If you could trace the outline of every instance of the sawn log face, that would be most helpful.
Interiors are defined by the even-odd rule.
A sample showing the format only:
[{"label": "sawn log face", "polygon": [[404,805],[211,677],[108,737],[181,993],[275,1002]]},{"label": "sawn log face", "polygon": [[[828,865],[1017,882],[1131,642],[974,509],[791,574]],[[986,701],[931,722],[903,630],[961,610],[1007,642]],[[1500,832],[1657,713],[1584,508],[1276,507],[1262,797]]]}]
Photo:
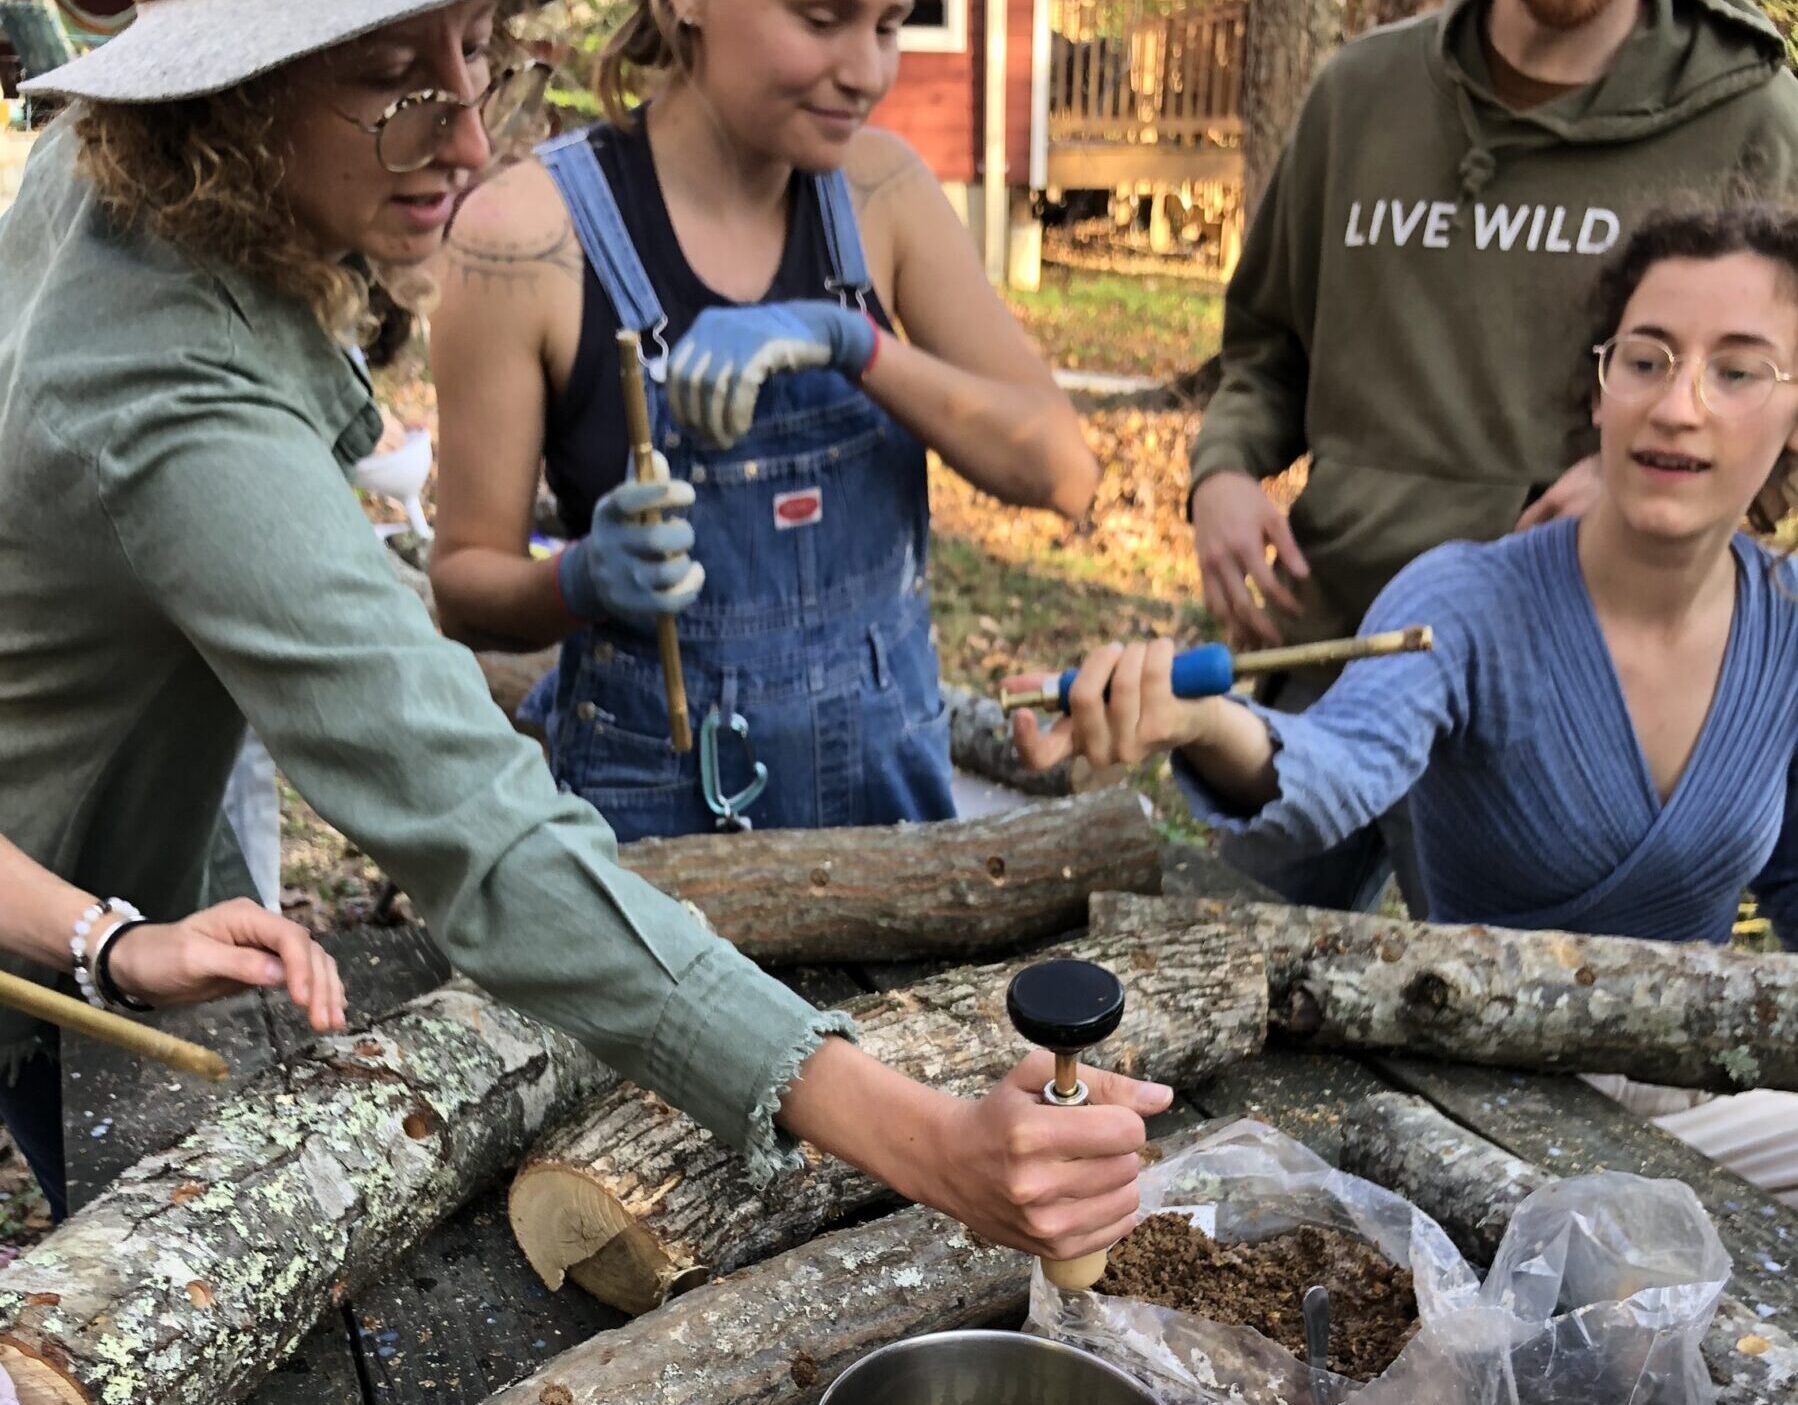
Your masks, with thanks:
[{"label": "sawn log face", "polygon": [[1160,892],[1159,843],[1134,791],[1115,787],[973,820],[863,829],[783,830],[645,840],[621,847],[619,860],[658,888],[697,905],[719,933],[757,961],[785,964],[975,956],[1084,927],[1089,894],[1101,889],[1146,893]]},{"label": "sawn log face", "polygon": [[22,1398],[134,1405],[215,1405],[241,1396],[305,1334],[321,1311],[355,1289],[514,1159],[546,1121],[613,1077],[576,1043],[458,983],[422,997],[363,1032],[322,1038],[306,1057],[270,1071],[222,1106],[170,1150],[143,1159],[90,1205],[0,1273],[0,1361],[20,1383]]},{"label": "sawn log face", "polygon": [[[1343,1120],[1342,1169],[1399,1193],[1437,1221],[1471,1262],[1489,1264],[1515,1211],[1532,1191],[1556,1178],[1460,1126],[1422,1099],[1390,1092],[1369,1098],[1351,1108]],[[1725,1293],[1700,1347],[1718,1394],[1718,1405],[1783,1405],[1798,1393],[1798,1343],[1781,1329],[1763,1321],[1744,1302]]]},{"label": "sawn log face", "polygon": [[1399,921],[1367,915],[1272,905],[1098,895],[1094,923],[1150,941],[1158,927],[1209,920],[1267,954],[1272,1024],[1287,1040],[1330,1047],[1397,1050],[1476,1063],[1547,1070],[1621,1073],[1641,1081],[1726,1091],[1755,1086],[1798,1090],[1798,955],[1742,953],[1700,942],[1680,943]]},{"label": "sawn log face", "polygon": [[[560,1286],[564,1272],[609,1303],[631,1312],[658,1305],[678,1278],[696,1268],[728,1271],[802,1242],[829,1224],[884,1197],[882,1186],[845,1164],[808,1148],[806,1169],[760,1190],[751,1183],[739,1158],[653,1094],[623,1083],[544,1138],[513,1182],[511,1218],[527,1256],[552,1288]],[[1262,958],[1225,933],[1196,927],[1162,932],[1148,945],[1130,937],[1090,936],[1044,950],[1027,959],[953,971],[909,987],[848,1002],[867,1051],[935,1088],[977,1096],[1028,1051],[1004,1013],[1005,990],[1013,974],[1034,960],[1066,955],[1093,960],[1118,974],[1128,993],[1122,1027],[1096,1051],[1098,1065],[1182,1086],[1260,1049],[1265,1030],[1266,980]]]}]

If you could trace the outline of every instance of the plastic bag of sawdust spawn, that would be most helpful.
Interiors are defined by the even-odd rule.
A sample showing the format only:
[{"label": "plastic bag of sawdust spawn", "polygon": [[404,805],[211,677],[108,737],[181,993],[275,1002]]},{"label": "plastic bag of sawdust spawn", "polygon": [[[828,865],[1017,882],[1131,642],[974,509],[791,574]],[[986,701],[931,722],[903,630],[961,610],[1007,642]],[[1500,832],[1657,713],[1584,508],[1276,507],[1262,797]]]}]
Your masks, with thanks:
[{"label": "plastic bag of sawdust spawn", "polygon": [[[1093,1292],[1063,1293],[1034,1271],[1029,1330],[1086,1348],[1137,1375],[1165,1405],[1531,1405],[1708,1405],[1715,1397],[1697,1348],[1729,1272],[1729,1261],[1696,1197],[1683,1184],[1612,1174],[1554,1182],[1521,1205],[1483,1285],[1434,1220],[1378,1185],[1334,1170],[1300,1144],[1259,1123],[1243,1120],[1144,1170],[1141,1225],[1114,1253],[1106,1276]],[[1331,1292],[1329,1370],[1315,1374],[1306,1366],[1301,1304],[1306,1288],[1321,1281]]]}]

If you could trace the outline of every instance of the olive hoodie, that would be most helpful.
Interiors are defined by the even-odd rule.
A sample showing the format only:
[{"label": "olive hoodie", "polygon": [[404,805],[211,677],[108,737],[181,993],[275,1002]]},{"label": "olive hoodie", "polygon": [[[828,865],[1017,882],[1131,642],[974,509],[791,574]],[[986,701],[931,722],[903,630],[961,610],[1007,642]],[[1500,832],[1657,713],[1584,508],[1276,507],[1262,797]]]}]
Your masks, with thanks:
[{"label": "olive hoodie", "polygon": [[1495,98],[1480,40],[1486,0],[1457,0],[1443,12],[1376,30],[1345,47],[1318,76],[1273,176],[1226,297],[1222,380],[1191,451],[1192,484],[1223,470],[1270,477],[1309,451],[1313,465],[1290,520],[1313,573],[1299,588],[1304,615],[1280,622],[1293,641],[1352,633],[1375,596],[1410,559],[1449,539],[1493,540],[1510,530],[1529,499],[1566,469],[1583,415],[1573,394],[1594,337],[1585,306],[1602,260],[1647,212],[1674,197],[1748,189],[1785,199],[1798,181],[1798,90],[1776,30],[1747,0],[1646,0],[1643,19],[1602,79],[1528,111],[1510,112]]}]

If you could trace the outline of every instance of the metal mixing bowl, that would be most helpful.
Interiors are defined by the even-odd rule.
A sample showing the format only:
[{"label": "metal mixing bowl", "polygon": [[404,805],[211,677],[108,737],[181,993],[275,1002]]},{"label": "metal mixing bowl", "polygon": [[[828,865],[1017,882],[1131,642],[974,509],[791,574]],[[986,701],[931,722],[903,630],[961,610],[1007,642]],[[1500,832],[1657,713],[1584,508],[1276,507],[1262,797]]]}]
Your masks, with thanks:
[{"label": "metal mixing bowl", "polygon": [[821,1405],[1156,1405],[1155,1398],[1126,1374],[1085,1351],[1054,1341],[1013,1332],[972,1330],[930,1334],[893,1343],[866,1356],[842,1374],[824,1396]]}]

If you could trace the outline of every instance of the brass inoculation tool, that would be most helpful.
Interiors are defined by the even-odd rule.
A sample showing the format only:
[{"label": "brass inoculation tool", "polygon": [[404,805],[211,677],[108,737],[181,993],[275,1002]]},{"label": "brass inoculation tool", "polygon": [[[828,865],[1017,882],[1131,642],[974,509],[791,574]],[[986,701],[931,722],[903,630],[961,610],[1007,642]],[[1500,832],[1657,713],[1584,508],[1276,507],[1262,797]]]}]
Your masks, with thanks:
[{"label": "brass inoculation tool", "polygon": [[[661,474],[653,450],[647,397],[640,355],[640,336],[634,330],[621,330],[616,334],[628,435],[632,449],[635,479],[639,482],[656,481]],[[667,700],[672,746],[677,753],[690,752],[693,744],[679,643],[677,621],[673,615],[657,616],[656,634]],[[644,513],[644,519],[652,524],[660,519],[660,513]]]},{"label": "brass inoculation tool", "polygon": [[[1172,674],[1173,691],[1177,697],[1190,699],[1225,694],[1240,677],[1409,652],[1429,651],[1434,645],[1430,626],[1413,626],[1360,637],[1322,641],[1232,655],[1224,644],[1211,643],[1183,652],[1174,659]],[[1066,712],[1068,691],[1078,671],[1070,668],[1059,675],[1044,675],[1038,687],[1000,691],[1000,705],[1006,713],[1030,706]]]},{"label": "brass inoculation tool", "polygon": [[114,1045],[177,1070],[222,1082],[230,1076],[230,1065],[217,1052],[80,1001],[6,972],[0,972],[0,1004]]}]

